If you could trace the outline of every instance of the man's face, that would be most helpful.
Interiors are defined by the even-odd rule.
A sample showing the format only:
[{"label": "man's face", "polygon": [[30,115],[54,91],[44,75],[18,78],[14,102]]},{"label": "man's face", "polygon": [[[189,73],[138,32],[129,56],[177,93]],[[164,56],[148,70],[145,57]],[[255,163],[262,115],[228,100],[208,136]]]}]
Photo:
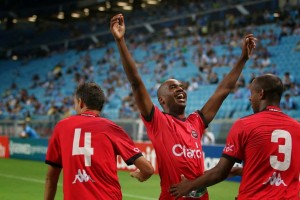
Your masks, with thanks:
[{"label": "man's face", "polygon": [[185,89],[182,83],[174,79],[169,79],[163,84],[161,89],[160,96],[162,100],[161,103],[169,110],[173,110],[179,108],[177,107],[185,108],[186,106],[187,99],[187,95],[185,91]]},{"label": "man's face", "polygon": [[254,113],[256,113],[260,111],[259,109],[260,109],[261,96],[260,93],[255,86],[255,82],[256,82],[254,78],[254,81],[251,83],[250,88],[251,95],[249,99],[251,103],[252,108]]}]

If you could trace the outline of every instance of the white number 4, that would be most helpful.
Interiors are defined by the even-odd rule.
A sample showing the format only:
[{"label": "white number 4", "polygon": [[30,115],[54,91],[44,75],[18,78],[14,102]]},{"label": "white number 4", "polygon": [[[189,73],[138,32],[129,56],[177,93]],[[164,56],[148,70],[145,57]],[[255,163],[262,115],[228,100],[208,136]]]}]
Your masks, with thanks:
[{"label": "white number 4", "polygon": [[94,150],[91,146],[91,133],[89,132],[85,132],[84,135],[84,146],[82,147],[79,146],[79,144],[81,133],[81,129],[76,127],[74,135],[73,144],[72,155],[84,155],[85,165],[86,166],[91,166],[91,155],[93,155],[94,151]]}]

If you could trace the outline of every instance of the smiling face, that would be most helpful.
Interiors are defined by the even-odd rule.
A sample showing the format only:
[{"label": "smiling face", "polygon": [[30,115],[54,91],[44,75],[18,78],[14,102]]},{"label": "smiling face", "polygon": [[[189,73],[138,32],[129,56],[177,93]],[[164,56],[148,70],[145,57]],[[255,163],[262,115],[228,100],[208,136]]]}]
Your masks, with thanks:
[{"label": "smiling face", "polygon": [[186,105],[187,99],[187,95],[185,91],[185,89],[182,83],[177,80],[173,79],[169,79],[162,84],[158,90],[158,100],[165,112],[176,115],[180,115],[184,114],[184,112]]}]

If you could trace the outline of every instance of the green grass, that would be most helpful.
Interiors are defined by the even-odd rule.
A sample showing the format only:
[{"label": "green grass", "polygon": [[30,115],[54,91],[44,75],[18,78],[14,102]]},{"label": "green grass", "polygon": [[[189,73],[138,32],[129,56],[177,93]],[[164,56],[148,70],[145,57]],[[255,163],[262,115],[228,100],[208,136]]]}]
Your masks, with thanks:
[{"label": "green grass", "polygon": [[[44,187],[44,181],[47,168],[47,165],[42,162],[25,160],[11,159],[0,159],[0,200],[39,200],[43,199]],[[119,176],[123,194],[123,200],[154,200],[158,198],[160,192],[158,175],[152,176],[148,181],[141,183],[130,177],[128,172],[119,171]],[[225,181],[209,188],[210,200],[233,200],[237,193],[239,184],[237,183]],[[56,200],[62,200],[62,193],[61,180],[60,178],[58,190],[56,196]]]}]

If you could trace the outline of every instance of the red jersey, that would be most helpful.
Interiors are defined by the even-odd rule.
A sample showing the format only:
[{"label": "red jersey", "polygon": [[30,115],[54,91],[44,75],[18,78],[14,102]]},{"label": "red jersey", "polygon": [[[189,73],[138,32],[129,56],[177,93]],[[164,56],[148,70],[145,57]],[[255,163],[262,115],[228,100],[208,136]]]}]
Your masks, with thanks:
[{"label": "red jersey", "polygon": [[129,165],[133,164],[133,161],[142,155],[139,149],[135,147],[133,142],[121,127],[106,119],[99,117],[87,112],[82,114],[70,117],[60,121],[55,127],[54,131],[49,143],[46,158],[46,163],[54,166],[63,168],[63,182],[64,200],[86,199],[91,200],[106,199],[121,200],[122,196],[119,181],[118,183],[116,156],[120,154],[124,161]]},{"label": "red jersey", "polygon": [[[170,195],[169,190],[171,185],[181,182],[180,174],[184,174],[187,179],[194,179],[203,174],[204,172],[204,162],[201,142],[201,138],[207,125],[205,124],[200,112],[195,112],[191,114],[185,119],[180,119],[169,114],[163,113],[154,105],[152,119],[148,120],[142,117],[146,128],[148,136],[151,141],[156,152],[159,173],[161,181],[161,192],[160,199],[165,200],[173,200],[174,198]],[[208,194],[206,188],[197,193],[206,193],[200,198],[184,198],[184,200],[191,199],[199,199],[204,200],[208,199]]]},{"label": "red jersey", "polygon": [[238,200],[271,200],[300,200],[299,196],[300,184],[299,180],[300,176],[300,123],[280,111],[279,107],[270,106],[263,111],[240,119],[235,122],[232,127],[227,138],[226,145],[223,151],[223,157],[233,158],[237,161],[243,161],[244,168],[238,196]]}]

